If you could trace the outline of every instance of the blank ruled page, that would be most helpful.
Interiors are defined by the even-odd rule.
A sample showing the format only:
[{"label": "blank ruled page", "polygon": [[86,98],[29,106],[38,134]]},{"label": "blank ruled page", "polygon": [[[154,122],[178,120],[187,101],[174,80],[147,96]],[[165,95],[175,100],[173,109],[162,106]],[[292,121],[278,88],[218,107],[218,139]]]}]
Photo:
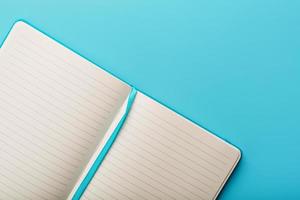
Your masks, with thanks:
[{"label": "blank ruled page", "polygon": [[215,199],[218,193],[239,159],[240,154],[237,149],[199,127],[141,93],[138,93],[132,108],[126,122],[113,146],[85,192],[82,199],[115,199],[123,200],[127,199],[132,200],[146,199],[150,200],[159,199],[185,199],[198,200]]},{"label": "blank ruled page", "polygon": [[123,103],[130,89],[127,85],[77,55],[26,24],[22,22],[18,22],[11,31],[1,50],[0,61],[0,185],[0,199],[64,199],[69,193],[97,144],[99,143],[119,106]]}]

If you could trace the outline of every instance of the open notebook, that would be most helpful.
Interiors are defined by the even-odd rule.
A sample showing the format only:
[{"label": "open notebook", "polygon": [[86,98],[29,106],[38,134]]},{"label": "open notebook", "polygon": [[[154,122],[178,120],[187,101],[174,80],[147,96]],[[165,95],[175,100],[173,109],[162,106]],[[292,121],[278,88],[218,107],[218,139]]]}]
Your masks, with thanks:
[{"label": "open notebook", "polygon": [[[240,151],[231,145],[165,107],[144,94],[138,92],[129,111],[127,110],[132,87],[106,72],[25,23],[20,21],[15,24],[2,46],[0,54],[0,199],[79,199],[129,199],[133,200],[146,199],[215,199],[240,158]],[[121,120],[127,112],[128,115],[114,142],[102,162],[88,182],[87,187],[82,190],[82,184]],[[77,194],[81,187],[81,194]]]}]

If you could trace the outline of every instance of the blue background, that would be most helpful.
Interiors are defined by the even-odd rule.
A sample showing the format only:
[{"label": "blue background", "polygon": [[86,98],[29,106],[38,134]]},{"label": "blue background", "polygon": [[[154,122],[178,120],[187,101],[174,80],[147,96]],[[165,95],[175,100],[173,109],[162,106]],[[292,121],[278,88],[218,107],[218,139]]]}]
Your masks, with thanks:
[{"label": "blue background", "polygon": [[300,0],[212,0],[208,1],[200,0],[172,0],[168,1],[160,0],[142,1],[138,0],[82,1],[19,1],[8,0],[0,2],[0,37],[2,41],[14,22],[19,19],[24,19],[83,55],[110,72],[199,124],[239,147],[244,152],[240,164],[221,194],[219,199],[300,199],[300,194],[300,117]]}]

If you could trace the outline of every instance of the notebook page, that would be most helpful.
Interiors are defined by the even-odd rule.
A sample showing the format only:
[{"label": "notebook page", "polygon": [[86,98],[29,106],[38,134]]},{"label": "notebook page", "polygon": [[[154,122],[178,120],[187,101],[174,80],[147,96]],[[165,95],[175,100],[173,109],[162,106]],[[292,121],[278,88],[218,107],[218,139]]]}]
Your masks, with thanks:
[{"label": "notebook page", "polygon": [[88,163],[78,179],[71,192],[70,192],[68,197],[67,200],[71,200],[73,199],[75,194],[86,177],[89,171],[95,162],[101,152],[108,141],[110,137],[116,129],[123,116],[125,115],[126,111],[129,101],[129,95],[125,101],[124,101],[122,106],[119,109],[111,123],[108,128],[103,138],[99,144],[97,146],[93,154],[90,158]]},{"label": "notebook page", "polygon": [[0,199],[65,199],[98,144],[101,140],[113,117],[126,98],[130,90],[129,86],[113,77],[99,68],[70,51],[33,28],[22,22],[17,22],[13,28],[1,49],[0,62],[0,187]]},{"label": "notebook page", "polygon": [[148,200],[157,199],[214,199],[217,195],[224,183],[238,161],[240,156],[240,151],[230,145],[187,120],[141,93],[138,93],[127,120],[118,137],[84,194],[82,199],[150,199]]}]

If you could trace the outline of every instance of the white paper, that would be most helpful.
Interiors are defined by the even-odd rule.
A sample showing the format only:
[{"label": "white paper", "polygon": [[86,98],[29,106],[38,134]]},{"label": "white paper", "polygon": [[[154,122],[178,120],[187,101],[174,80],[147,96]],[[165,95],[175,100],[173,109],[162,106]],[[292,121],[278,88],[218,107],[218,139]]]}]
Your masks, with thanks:
[{"label": "white paper", "polygon": [[84,194],[82,199],[193,199],[213,199],[215,198],[240,157],[240,152],[234,147],[218,138],[144,95],[138,92],[138,94],[129,115],[117,139]]},{"label": "white paper", "polygon": [[64,199],[68,195],[88,161],[103,137],[114,116],[128,95],[130,87],[84,59],[22,22],[18,22],[11,31],[1,50],[0,61],[0,199]]}]

